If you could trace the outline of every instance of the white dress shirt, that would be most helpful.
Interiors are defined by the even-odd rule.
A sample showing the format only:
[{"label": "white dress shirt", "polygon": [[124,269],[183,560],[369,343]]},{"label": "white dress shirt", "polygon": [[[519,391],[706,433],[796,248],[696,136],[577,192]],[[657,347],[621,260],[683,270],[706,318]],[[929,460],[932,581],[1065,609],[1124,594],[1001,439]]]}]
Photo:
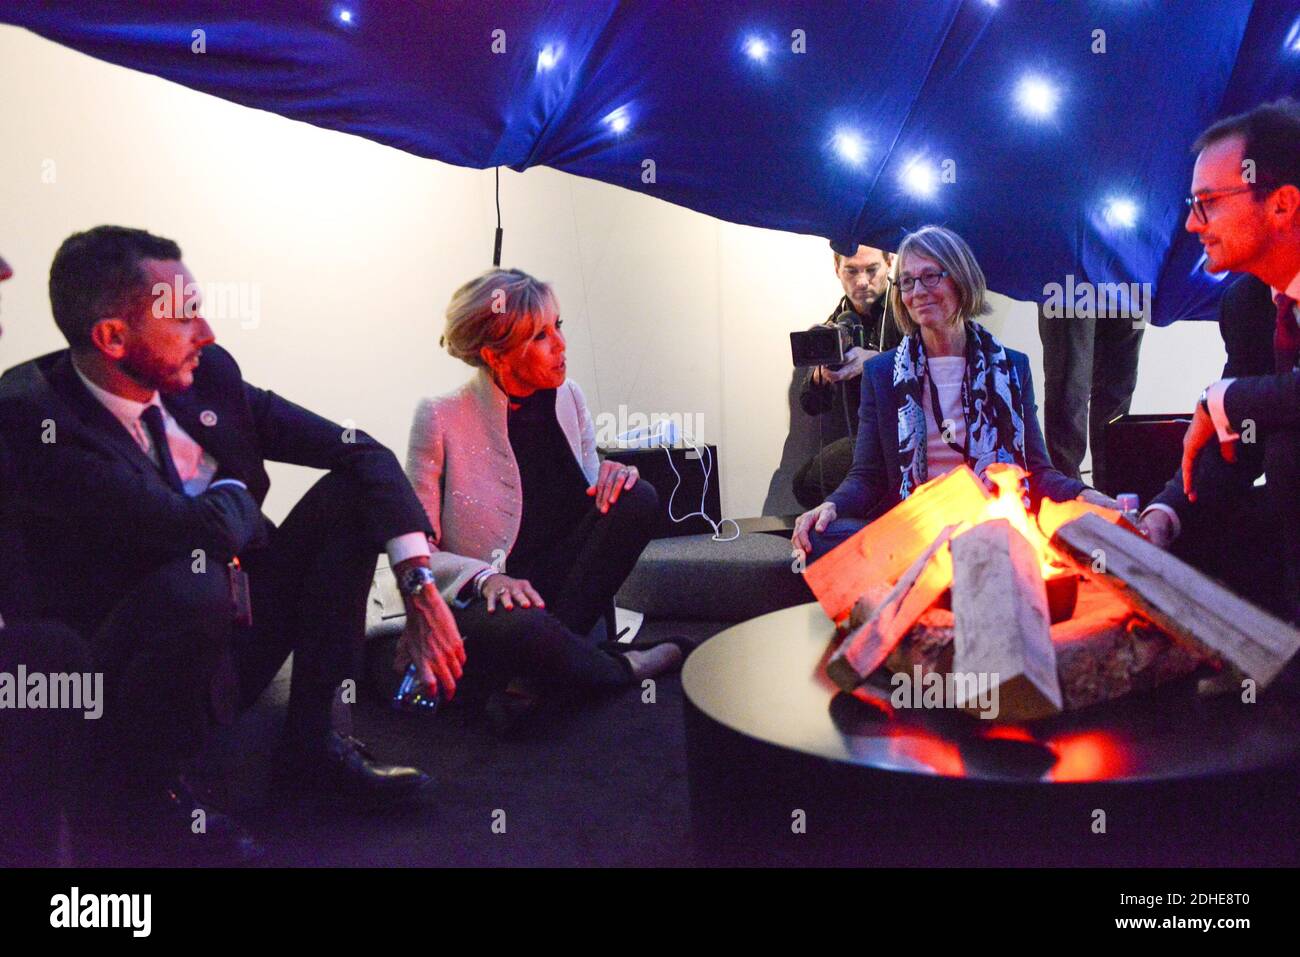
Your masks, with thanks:
[{"label": "white dress shirt", "polygon": [[[73,368],[89,392],[120,422],[147,457],[161,469],[161,462],[149,432],[142,421],[142,415],[149,406],[156,406],[160,409],[170,452],[187,496],[197,496],[212,486],[212,478],[217,470],[217,462],[176,421],[161,402],[159,393],[155,391],[148,402],[139,402],[107,391],[89,379],[79,368],[74,359]],[[244,482],[232,479],[225,479],[215,484],[235,484],[246,489]]]},{"label": "white dress shirt", "polygon": [[[73,368],[87,389],[122,425],[145,454],[160,469],[161,463],[150,434],[140,417],[151,404],[160,408],[170,451],[186,495],[192,498],[212,488],[230,484],[247,490],[246,483],[236,479],[211,480],[219,468],[216,460],[193,439],[170,414],[155,391],[148,402],[139,402],[112,393],[95,384],[78,367],[74,359]],[[391,567],[413,557],[431,555],[426,535],[417,531],[394,537],[385,544]]]}]

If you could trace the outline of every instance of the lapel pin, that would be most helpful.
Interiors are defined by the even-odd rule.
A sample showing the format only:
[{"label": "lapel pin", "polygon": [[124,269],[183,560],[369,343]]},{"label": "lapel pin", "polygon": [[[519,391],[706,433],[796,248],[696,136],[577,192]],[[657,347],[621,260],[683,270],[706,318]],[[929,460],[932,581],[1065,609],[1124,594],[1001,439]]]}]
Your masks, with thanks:
[{"label": "lapel pin", "polygon": [[201,424],[207,427],[212,427],[216,425],[218,421],[218,416],[213,410],[203,410],[199,417]]}]

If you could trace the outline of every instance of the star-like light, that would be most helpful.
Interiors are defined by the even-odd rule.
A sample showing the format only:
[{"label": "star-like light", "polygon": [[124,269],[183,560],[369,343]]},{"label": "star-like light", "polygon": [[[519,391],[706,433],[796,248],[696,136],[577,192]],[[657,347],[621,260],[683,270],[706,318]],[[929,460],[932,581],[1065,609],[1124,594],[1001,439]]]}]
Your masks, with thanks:
[{"label": "star-like light", "polygon": [[905,164],[900,173],[900,183],[905,190],[914,196],[925,198],[930,198],[936,193],[939,181],[938,173],[931,163],[920,157],[915,157]]},{"label": "star-like light", "polygon": [[1139,211],[1137,205],[1130,199],[1126,197],[1112,197],[1106,200],[1103,214],[1107,224],[1113,227],[1127,229],[1135,226]]},{"label": "star-like light", "polygon": [[749,37],[744,44],[744,51],[751,59],[760,62],[766,62],[771,50],[767,42],[759,37]]},{"label": "star-like light", "polygon": [[620,107],[605,116],[602,121],[610,130],[616,134],[622,134],[630,128],[631,122],[631,117],[627,107]]},{"label": "star-like light", "polygon": [[1016,99],[1022,113],[1034,119],[1047,119],[1055,114],[1060,98],[1059,92],[1055,86],[1041,76],[1027,75],[1020,80],[1016,89]]},{"label": "star-like light", "polygon": [[536,69],[538,73],[548,71],[554,68],[560,59],[563,53],[563,48],[555,44],[547,44],[541,48],[538,54]]},{"label": "star-like light", "polygon": [[844,161],[855,166],[860,165],[865,159],[867,152],[867,144],[860,134],[850,129],[840,129],[835,134],[832,141],[835,150]]}]

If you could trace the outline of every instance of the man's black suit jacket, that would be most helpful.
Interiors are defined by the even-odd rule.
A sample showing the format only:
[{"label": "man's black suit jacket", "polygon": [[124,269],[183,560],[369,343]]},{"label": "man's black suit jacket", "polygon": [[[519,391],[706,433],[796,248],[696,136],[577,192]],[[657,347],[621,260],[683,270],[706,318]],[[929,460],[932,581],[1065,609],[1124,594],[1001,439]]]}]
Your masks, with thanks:
[{"label": "man's black suit jacket", "polygon": [[0,377],[0,433],[11,449],[19,479],[22,522],[36,586],[33,594],[40,613],[66,621],[89,635],[140,576],[169,561],[191,557],[201,548],[207,561],[222,560],[267,545],[273,526],[260,510],[270,485],[264,462],[276,461],[349,474],[363,499],[367,531],[377,553],[391,537],[415,531],[433,534],[428,519],[394,454],[364,433],[342,427],[279,396],[244,382],[238,365],[228,353],[214,345],[205,349],[190,389],[163,397],[163,403],[187,433],[219,463],[216,478],[237,478],[248,486],[220,485],[192,498],[173,490],[123,426],[81,383],[66,349],[17,366]]},{"label": "man's black suit jacket", "polygon": [[[0,438],[0,615],[7,626],[25,616],[30,609],[30,585],[20,518],[17,479],[12,460],[4,442]],[[0,643],[4,635],[0,632]]]},{"label": "man's black suit jacket", "polygon": [[[1264,469],[1264,430],[1272,424],[1296,423],[1300,407],[1296,394],[1296,372],[1288,376],[1274,376],[1273,333],[1277,314],[1269,286],[1255,277],[1247,274],[1234,281],[1220,301],[1219,327],[1228,357],[1221,377],[1238,379],[1225,393],[1225,410],[1235,427],[1244,418],[1255,417],[1259,442],[1238,445],[1238,462],[1232,465],[1223,460],[1216,441],[1208,444],[1199,454],[1194,465],[1194,480],[1198,501],[1190,503],[1184,493],[1180,469],[1152,501],[1172,507],[1184,527],[1206,521],[1226,508],[1231,509],[1235,500],[1246,493]],[[1280,394],[1290,382],[1289,397]]]}]

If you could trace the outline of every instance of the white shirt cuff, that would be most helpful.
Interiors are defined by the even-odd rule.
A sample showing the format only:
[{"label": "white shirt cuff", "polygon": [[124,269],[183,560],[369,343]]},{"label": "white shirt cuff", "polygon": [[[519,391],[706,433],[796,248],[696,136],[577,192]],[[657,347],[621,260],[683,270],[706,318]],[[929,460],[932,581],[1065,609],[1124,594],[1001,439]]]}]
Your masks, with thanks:
[{"label": "white shirt cuff", "polygon": [[391,538],[386,544],[386,551],[388,555],[390,567],[395,567],[402,562],[417,557],[431,557],[431,552],[426,535],[422,532],[411,532]]},{"label": "white shirt cuff", "polygon": [[1235,379],[1223,379],[1208,387],[1206,394],[1206,403],[1209,409],[1210,416],[1218,434],[1220,442],[1225,442],[1239,439],[1239,434],[1231,432],[1230,426],[1224,406],[1224,397],[1228,386],[1232,384]]},{"label": "white shirt cuff", "polygon": [[221,479],[211,483],[208,487],[209,490],[224,485],[234,485],[246,491],[247,491],[247,486],[243,481],[235,479]]},{"label": "white shirt cuff", "polygon": [[1162,503],[1156,503],[1148,506],[1139,516],[1139,520],[1148,513],[1154,510],[1158,510],[1168,515],[1173,524],[1173,537],[1177,538],[1181,532],[1181,523],[1177,512],[1171,507]]}]

